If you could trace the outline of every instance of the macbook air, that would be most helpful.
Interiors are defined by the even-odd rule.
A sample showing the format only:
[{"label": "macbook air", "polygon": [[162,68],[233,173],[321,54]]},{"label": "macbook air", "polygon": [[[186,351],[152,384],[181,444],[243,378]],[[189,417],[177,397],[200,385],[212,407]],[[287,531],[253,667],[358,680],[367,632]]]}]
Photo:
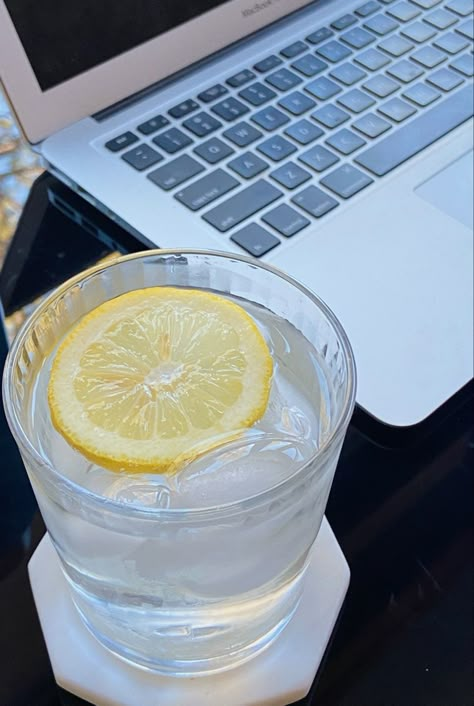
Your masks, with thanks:
[{"label": "macbook air", "polygon": [[473,0],[176,0],[71,0],[67,3],[0,0],[0,79],[25,138],[43,155],[51,171],[106,213],[132,230],[146,246],[223,250],[258,258],[288,272],[324,299],[343,323],[354,348],[358,371],[358,406],[387,425],[403,427],[421,422],[473,377]]}]

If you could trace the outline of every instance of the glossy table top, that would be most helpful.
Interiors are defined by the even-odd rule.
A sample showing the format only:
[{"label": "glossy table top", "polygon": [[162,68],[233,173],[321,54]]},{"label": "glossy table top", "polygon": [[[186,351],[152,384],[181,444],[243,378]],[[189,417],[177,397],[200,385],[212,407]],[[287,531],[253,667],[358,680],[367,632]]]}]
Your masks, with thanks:
[{"label": "glossy table top", "polygon": [[[357,411],[348,433],[326,514],[351,568],[351,581],[345,604],[321,668],[309,694],[300,704],[323,706],[472,706],[474,680],[473,561],[472,552],[473,526],[472,463],[474,446],[471,385],[421,429],[398,435],[377,425]],[[0,424],[0,602],[1,706],[50,706],[82,703],[56,687],[39,626],[27,576],[27,561],[45,530],[18,454],[2,417]],[[142,249],[137,241],[46,172],[35,182],[0,274],[0,291],[6,316],[16,316],[20,307],[31,308],[38,297],[84,267],[112,253]]]}]

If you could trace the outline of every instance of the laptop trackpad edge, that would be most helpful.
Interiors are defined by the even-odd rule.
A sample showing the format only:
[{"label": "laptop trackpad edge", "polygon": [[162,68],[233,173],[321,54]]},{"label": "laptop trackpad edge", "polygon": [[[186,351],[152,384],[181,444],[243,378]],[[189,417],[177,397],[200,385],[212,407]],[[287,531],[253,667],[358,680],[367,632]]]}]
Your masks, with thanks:
[{"label": "laptop trackpad edge", "polygon": [[474,168],[473,163],[474,153],[472,149],[453,162],[414,189],[417,195],[448,215],[454,218],[472,230],[474,225],[473,203],[474,183]]}]

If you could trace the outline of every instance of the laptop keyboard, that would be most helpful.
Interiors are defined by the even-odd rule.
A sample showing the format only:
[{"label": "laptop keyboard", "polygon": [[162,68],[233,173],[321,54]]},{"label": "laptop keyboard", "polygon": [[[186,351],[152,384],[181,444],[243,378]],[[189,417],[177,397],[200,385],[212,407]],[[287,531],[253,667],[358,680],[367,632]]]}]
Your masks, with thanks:
[{"label": "laptop keyboard", "polygon": [[472,116],[473,38],[473,0],[370,0],[325,27],[321,27],[267,57],[171,108],[166,115],[159,114],[106,142],[104,146],[173,197],[252,256],[260,257],[330,212]]}]

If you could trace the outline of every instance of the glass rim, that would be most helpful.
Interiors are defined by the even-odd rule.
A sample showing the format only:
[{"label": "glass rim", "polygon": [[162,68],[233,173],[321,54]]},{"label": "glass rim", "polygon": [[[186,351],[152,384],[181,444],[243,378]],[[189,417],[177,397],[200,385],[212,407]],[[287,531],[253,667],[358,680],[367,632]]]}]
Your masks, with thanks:
[{"label": "glass rim", "polygon": [[[4,368],[2,390],[5,413],[12,434],[21,450],[25,450],[40,467],[46,469],[75,495],[79,495],[93,504],[109,511],[142,519],[174,518],[186,515],[205,517],[234,509],[247,504],[256,505],[269,496],[288,485],[317,459],[324,459],[339,436],[348,426],[355,405],[356,387],[356,371],[354,355],[347,334],[338,319],[326,303],[310,289],[279,268],[243,255],[222,251],[185,248],[156,248],[119,256],[112,260],[92,266],[65,281],[45,298],[23,324],[15,337],[7,355]],[[124,262],[161,256],[183,256],[187,255],[206,256],[230,261],[236,260],[257,269],[262,269],[284,280],[302,293],[319,309],[329,322],[336,334],[341,345],[347,369],[347,383],[341,409],[333,428],[319,448],[300,466],[291,475],[272,486],[247,497],[221,504],[195,508],[156,508],[131,506],[98,494],[73,481],[60,473],[49,460],[41,455],[25,431],[12,401],[12,372],[19,353],[28,335],[38,321],[54,302],[79,283]]]}]

